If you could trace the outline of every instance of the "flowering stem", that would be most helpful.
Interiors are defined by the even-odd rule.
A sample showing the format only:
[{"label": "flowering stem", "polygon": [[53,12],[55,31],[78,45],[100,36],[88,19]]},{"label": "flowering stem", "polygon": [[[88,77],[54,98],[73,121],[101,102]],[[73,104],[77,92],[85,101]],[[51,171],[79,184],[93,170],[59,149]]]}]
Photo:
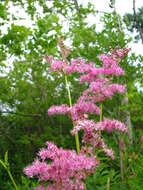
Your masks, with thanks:
[{"label": "flowering stem", "polygon": [[86,144],[86,154],[88,157],[88,144]]},{"label": "flowering stem", "polygon": [[101,102],[100,107],[100,123],[102,121],[103,117],[103,107]]},{"label": "flowering stem", "polygon": [[67,75],[65,73],[65,78],[66,88],[68,93],[69,103],[70,107],[72,107],[71,93],[70,92],[68,81]]},{"label": "flowering stem", "polygon": [[12,182],[14,187],[15,187],[16,190],[18,190],[18,188],[14,180],[10,171],[9,172],[9,168],[7,171],[10,178]]},{"label": "flowering stem", "polygon": [[[67,75],[65,73],[65,81],[66,87],[68,94],[69,104],[71,108],[72,106],[72,102],[70,90],[69,86],[68,81]],[[75,136],[76,148],[78,155],[80,152],[80,146],[78,133],[75,134]],[[73,124],[74,126],[74,123]]]},{"label": "flowering stem", "polygon": [[[101,102],[100,107],[100,123],[102,121],[103,117],[103,107]],[[99,135],[101,135],[101,130],[99,130]]]},{"label": "flowering stem", "polygon": [[106,190],[110,190],[110,178],[108,177],[107,181],[107,185]]},{"label": "flowering stem", "polygon": [[119,146],[120,160],[120,170],[121,180],[124,180],[124,169],[123,156],[123,151],[121,145],[121,133],[119,136]]},{"label": "flowering stem", "polygon": [[18,188],[11,173],[8,166],[7,167],[6,163],[1,160],[0,159],[0,164],[4,167],[8,174],[10,178],[15,189],[18,190]]}]

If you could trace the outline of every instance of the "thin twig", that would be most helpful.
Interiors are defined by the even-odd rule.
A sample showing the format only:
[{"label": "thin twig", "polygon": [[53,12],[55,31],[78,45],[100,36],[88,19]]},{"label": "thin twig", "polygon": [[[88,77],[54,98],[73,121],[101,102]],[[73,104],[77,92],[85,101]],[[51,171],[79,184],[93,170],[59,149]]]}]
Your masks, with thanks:
[{"label": "thin twig", "polygon": [[142,43],[143,45],[143,32],[141,27],[139,23],[138,17],[136,13],[136,2],[137,1],[133,0],[133,7],[134,19],[136,26],[141,38]]},{"label": "thin twig", "polygon": [[7,111],[0,111],[1,114],[13,114],[25,117],[41,117],[41,114],[27,114],[15,112]]}]

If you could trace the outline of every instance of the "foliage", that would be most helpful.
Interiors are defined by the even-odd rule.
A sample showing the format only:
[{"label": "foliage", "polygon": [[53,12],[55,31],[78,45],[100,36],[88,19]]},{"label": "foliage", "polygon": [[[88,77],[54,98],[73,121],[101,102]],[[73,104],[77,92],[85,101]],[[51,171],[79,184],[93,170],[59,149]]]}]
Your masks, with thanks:
[{"label": "foliage", "polygon": [[[124,22],[126,23],[127,27],[127,29],[131,32],[132,32],[136,31],[135,40],[137,42],[140,40],[141,36],[140,32],[143,33],[143,7],[139,8],[135,16],[135,14],[128,13],[124,15]],[[140,31],[139,29],[140,26]]]}]

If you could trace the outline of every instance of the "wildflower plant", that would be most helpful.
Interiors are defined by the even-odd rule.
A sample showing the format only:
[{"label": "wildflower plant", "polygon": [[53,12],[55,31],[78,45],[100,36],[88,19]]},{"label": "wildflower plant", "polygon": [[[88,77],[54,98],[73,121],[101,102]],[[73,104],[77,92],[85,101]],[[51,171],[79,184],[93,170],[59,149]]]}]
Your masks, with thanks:
[{"label": "wildflower plant", "polygon": [[[106,155],[114,159],[114,151],[106,145],[102,136],[103,131],[110,133],[115,130],[122,132],[126,132],[127,130],[126,126],[118,120],[106,118],[102,119],[102,102],[106,99],[111,99],[114,94],[117,93],[122,94],[125,90],[125,86],[122,84],[112,83],[112,76],[120,76],[125,74],[124,70],[120,66],[120,62],[128,52],[129,50],[125,48],[112,50],[109,55],[103,54],[99,56],[99,58],[103,64],[101,68],[96,68],[92,62],[88,63],[83,59],[72,59],[70,63],[68,62],[67,58],[70,53],[70,49],[64,46],[62,39],[59,39],[59,44],[62,56],[62,60],[56,60],[51,56],[47,56],[46,59],[50,66],[50,71],[53,72],[62,73],[65,78],[65,83],[69,100],[69,104],[55,105],[51,106],[48,110],[48,115],[51,116],[55,114],[63,114],[69,116],[72,120],[73,124],[73,128],[71,131],[71,135],[75,136],[76,146],[76,150],[65,150],[62,148],[58,148],[53,142],[46,142],[46,148],[41,149],[37,157],[33,163],[24,169],[24,173],[31,178],[37,176],[41,185],[35,189],[38,190],[82,190],[86,189],[85,180],[89,174],[93,173],[95,168],[99,163],[98,159],[95,154],[95,150],[98,148],[102,149]],[[76,103],[72,104],[71,94],[68,82],[68,75],[77,72],[80,76],[80,83],[88,82],[88,88],[82,92]],[[92,119],[89,118],[89,114],[95,114],[100,115],[100,121],[96,122]],[[83,129],[83,138],[81,144],[79,141],[78,132]]]}]

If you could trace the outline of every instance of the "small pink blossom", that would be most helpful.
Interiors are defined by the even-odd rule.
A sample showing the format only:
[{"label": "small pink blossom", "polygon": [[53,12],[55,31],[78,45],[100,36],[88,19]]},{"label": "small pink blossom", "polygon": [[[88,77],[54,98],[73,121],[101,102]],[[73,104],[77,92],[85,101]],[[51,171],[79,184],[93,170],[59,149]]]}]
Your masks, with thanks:
[{"label": "small pink blossom", "polygon": [[92,113],[96,112],[97,116],[98,115],[100,114],[100,110],[98,106],[93,103],[89,101],[90,102],[87,102],[83,100],[79,99],[79,101],[71,107],[70,112],[73,120],[77,120],[81,118],[84,118],[84,114],[88,113]]},{"label": "small pink blossom", "polygon": [[[83,180],[85,180],[89,174],[94,172],[94,169],[97,163],[95,159],[96,158],[88,157],[84,154],[80,153],[79,155],[73,150],[65,150],[61,148],[57,148],[53,143],[49,142],[47,142],[47,148],[41,150],[39,154],[39,158],[32,163],[33,164],[29,166],[24,169],[24,173],[31,178],[32,177],[37,176],[39,179],[39,181],[47,181],[52,182],[52,184],[47,186],[47,189],[53,189],[57,187],[60,189],[65,190],[67,189],[72,190],[77,189],[82,190],[84,186]],[[43,161],[43,152],[44,154],[44,160],[47,159],[51,159],[53,160],[49,164],[45,161]],[[42,190],[43,190],[43,186],[39,187],[36,188]],[[45,154],[46,150],[48,152]],[[42,157],[42,162],[41,160]]]},{"label": "small pink blossom", "polygon": [[132,49],[128,48],[130,49],[126,48],[118,49],[120,48],[115,48],[112,52],[113,55],[121,59],[128,54],[128,52]]},{"label": "small pink blossom", "polygon": [[44,186],[42,184],[41,186],[34,188],[34,190],[45,190]]},{"label": "small pink blossom", "polygon": [[106,144],[105,145],[104,141],[102,141],[101,145],[103,149],[103,150],[107,156],[111,157],[112,160],[114,160],[114,154],[113,150],[108,148]]},{"label": "small pink blossom", "polygon": [[115,84],[111,84],[110,87],[113,93],[117,92],[120,93],[124,93],[125,91],[125,85]]},{"label": "small pink blossom", "polygon": [[53,61],[51,64],[51,70],[54,71],[62,71],[63,69],[63,62],[60,60],[55,60],[57,61]]},{"label": "small pink blossom", "polygon": [[119,122],[121,121],[116,120],[104,119],[103,121],[96,123],[96,129],[101,130],[108,130],[106,131],[110,133],[112,130],[117,130],[122,132],[126,132],[127,130],[127,129],[124,123]]},{"label": "small pink blossom", "polygon": [[69,112],[69,108],[68,105],[64,104],[57,106],[51,106],[48,110],[48,115],[50,116],[54,114],[66,114]]}]

